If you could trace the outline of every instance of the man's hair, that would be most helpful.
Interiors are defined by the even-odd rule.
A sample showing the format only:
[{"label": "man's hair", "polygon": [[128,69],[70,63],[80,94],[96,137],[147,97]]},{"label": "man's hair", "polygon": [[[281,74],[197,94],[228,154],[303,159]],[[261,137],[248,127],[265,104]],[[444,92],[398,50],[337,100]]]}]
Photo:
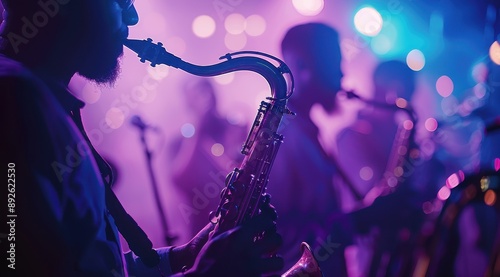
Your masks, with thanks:
[{"label": "man's hair", "polygon": [[396,94],[397,92],[398,97],[410,98],[413,93],[415,89],[415,83],[416,73],[407,66],[405,62],[397,60],[389,60],[380,63],[375,69],[373,75],[374,83],[376,90],[381,90],[375,93],[383,93],[391,89],[397,89]]},{"label": "man's hair", "polygon": [[[0,51],[7,56],[11,56],[15,55],[16,59],[30,66],[35,66],[48,59],[52,59],[56,56],[58,51],[70,51],[68,47],[63,46],[61,42],[67,43],[75,41],[82,36],[82,32],[76,31],[81,25],[79,19],[83,17],[86,11],[80,9],[86,1],[103,1],[101,0],[0,0],[5,10],[3,21],[0,26]],[[56,46],[65,47],[63,50],[54,50]],[[45,55],[40,55],[40,53],[45,53]]]},{"label": "man's hair", "polygon": [[309,60],[315,62],[322,60],[334,61],[339,62],[341,58],[339,42],[339,35],[337,31],[324,23],[314,22],[294,26],[288,30],[283,39],[281,45],[282,53],[290,51],[300,55],[303,60]]}]

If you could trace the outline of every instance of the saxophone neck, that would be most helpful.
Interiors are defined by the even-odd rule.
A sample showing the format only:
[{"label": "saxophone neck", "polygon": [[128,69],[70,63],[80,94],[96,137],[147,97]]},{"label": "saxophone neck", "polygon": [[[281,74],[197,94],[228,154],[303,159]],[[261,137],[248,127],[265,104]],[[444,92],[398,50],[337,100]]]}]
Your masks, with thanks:
[{"label": "saxophone neck", "polygon": [[[203,66],[183,61],[182,59],[166,51],[161,42],[154,44],[150,38],[145,40],[126,39],[123,44],[137,54],[141,62],[150,61],[152,67],[162,64],[177,68],[197,76],[215,76],[236,71],[252,71],[257,73],[264,77],[270,86],[273,99],[286,102],[293,90],[293,77],[289,69],[284,62],[273,56],[264,53],[247,51],[223,55],[220,59],[226,60],[216,64]],[[278,67],[269,61],[260,57],[265,57],[281,63]],[[284,76],[285,74],[289,76],[289,81]]]}]

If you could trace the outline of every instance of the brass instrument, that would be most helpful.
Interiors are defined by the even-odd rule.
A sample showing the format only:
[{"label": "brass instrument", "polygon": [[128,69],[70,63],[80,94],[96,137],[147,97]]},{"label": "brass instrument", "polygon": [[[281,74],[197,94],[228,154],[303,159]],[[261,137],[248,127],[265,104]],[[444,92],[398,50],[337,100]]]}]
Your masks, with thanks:
[{"label": "brass instrument", "polygon": [[[268,183],[268,178],[279,147],[283,140],[283,136],[277,133],[283,114],[293,114],[286,106],[288,99],[293,91],[293,76],[285,63],[273,56],[259,52],[248,51],[226,54],[219,59],[226,61],[204,67],[186,62],[165,50],[161,43],[154,44],[151,39],[145,40],[125,40],[124,45],[136,52],[143,62],[150,61],[152,66],[163,64],[174,67],[198,76],[214,76],[236,71],[246,70],[255,72],[263,76],[269,84],[272,96],[261,102],[255,120],[241,151],[245,156],[240,167],[229,173],[226,179],[226,185],[221,194],[221,200],[215,212],[211,214],[210,221],[216,225],[216,232],[223,232],[239,225],[246,220],[260,213],[259,207],[266,201],[265,191]],[[302,242],[303,257],[283,277],[304,276],[323,276],[307,244]],[[265,57],[279,63],[278,67],[267,60],[256,56]],[[305,272],[309,275],[294,275],[289,272]],[[285,78],[286,74],[290,79]]]},{"label": "brass instrument", "polygon": [[[351,90],[342,90],[340,94],[348,99],[356,99],[373,107],[385,110],[402,111],[406,113],[411,123],[407,126],[403,123],[399,125],[396,131],[389,156],[382,179],[362,197],[357,197],[362,203],[355,209],[360,209],[370,206],[378,197],[392,193],[395,191],[400,183],[404,182],[409,172],[405,172],[405,163],[408,163],[410,159],[417,159],[419,154],[418,148],[415,143],[415,136],[417,120],[417,116],[411,106],[405,100],[403,105],[384,103],[363,98]],[[361,195],[352,186],[352,184],[348,183],[355,195]]]},{"label": "brass instrument", "polygon": [[[364,98],[351,91],[343,91],[347,99],[356,99],[376,109],[395,113],[399,111],[406,113],[407,119],[397,125],[383,173],[380,179],[377,179],[373,186],[363,197],[359,199],[359,203],[351,215],[354,221],[359,221],[357,212],[372,206],[379,197],[392,195],[399,198],[403,195],[409,195],[411,181],[409,177],[414,173],[415,169],[413,162],[421,157],[420,151],[415,141],[415,136],[417,117],[410,105],[400,97],[395,103],[380,102]],[[389,209],[390,205],[385,205],[383,214],[373,213],[373,215],[389,217],[398,222],[379,228],[378,235],[370,234],[371,239],[376,241],[371,249],[372,253],[367,268],[366,276],[407,276],[411,270],[413,250],[417,236],[409,233],[407,240],[401,240],[396,236],[402,230],[409,231],[407,220],[398,221],[404,217],[396,212],[392,213]],[[397,241],[402,250],[395,250],[389,245]],[[400,205],[401,211],[408,211],[408,207]],[[412,223],[418,222],[418,218],[412,217]],[[386,199],[381,202],[392,201]],[[380,209],[380,202],[377,209]],[[394,218],[395,214],[399,217]],[[416,194],[411,192],[412,196]],[[368,224],[364,226],[373,226]]]}]

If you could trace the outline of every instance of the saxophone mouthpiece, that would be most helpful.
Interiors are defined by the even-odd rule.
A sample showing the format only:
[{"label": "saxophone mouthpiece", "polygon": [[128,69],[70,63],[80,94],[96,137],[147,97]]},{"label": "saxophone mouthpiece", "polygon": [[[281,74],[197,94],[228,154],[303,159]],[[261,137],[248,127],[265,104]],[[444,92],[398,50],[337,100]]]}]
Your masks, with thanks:
[{"label": "saxophone mouthpiece", "polygon": [[178,68],[179,68],[182,63],[181,59],[170,53],[168,53],[161,42],[154,44],[152,40],[153,39],[149,38],[145,40],[129,39],[125,39],[122,44],[137,54],[141,62],[150,61],[153,68],[158,64],[164,64]]},{"label": "saxophone mouthpiece", "polygon": [[138,54],[142,53],[145,48],[147,47],[146,45],[147,41],[143,40],[131,39],[125,39],[123,43],[124,47],[125,46],[134,52]]}]

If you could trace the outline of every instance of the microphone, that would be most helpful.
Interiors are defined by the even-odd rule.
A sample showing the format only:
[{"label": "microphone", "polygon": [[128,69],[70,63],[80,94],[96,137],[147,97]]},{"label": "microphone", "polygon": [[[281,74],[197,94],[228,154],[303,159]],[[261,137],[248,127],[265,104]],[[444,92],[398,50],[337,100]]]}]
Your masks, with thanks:
[{"label": "microphone", "polygon": [[140,116],[136,115],[135,115],[131,118],[130,122],[132,125],[138,128],[142,131],[147,130],[145,129],[150,129],[154,131],[158,131],[158,128],[154,126],[149,125],[144,122]]}]

